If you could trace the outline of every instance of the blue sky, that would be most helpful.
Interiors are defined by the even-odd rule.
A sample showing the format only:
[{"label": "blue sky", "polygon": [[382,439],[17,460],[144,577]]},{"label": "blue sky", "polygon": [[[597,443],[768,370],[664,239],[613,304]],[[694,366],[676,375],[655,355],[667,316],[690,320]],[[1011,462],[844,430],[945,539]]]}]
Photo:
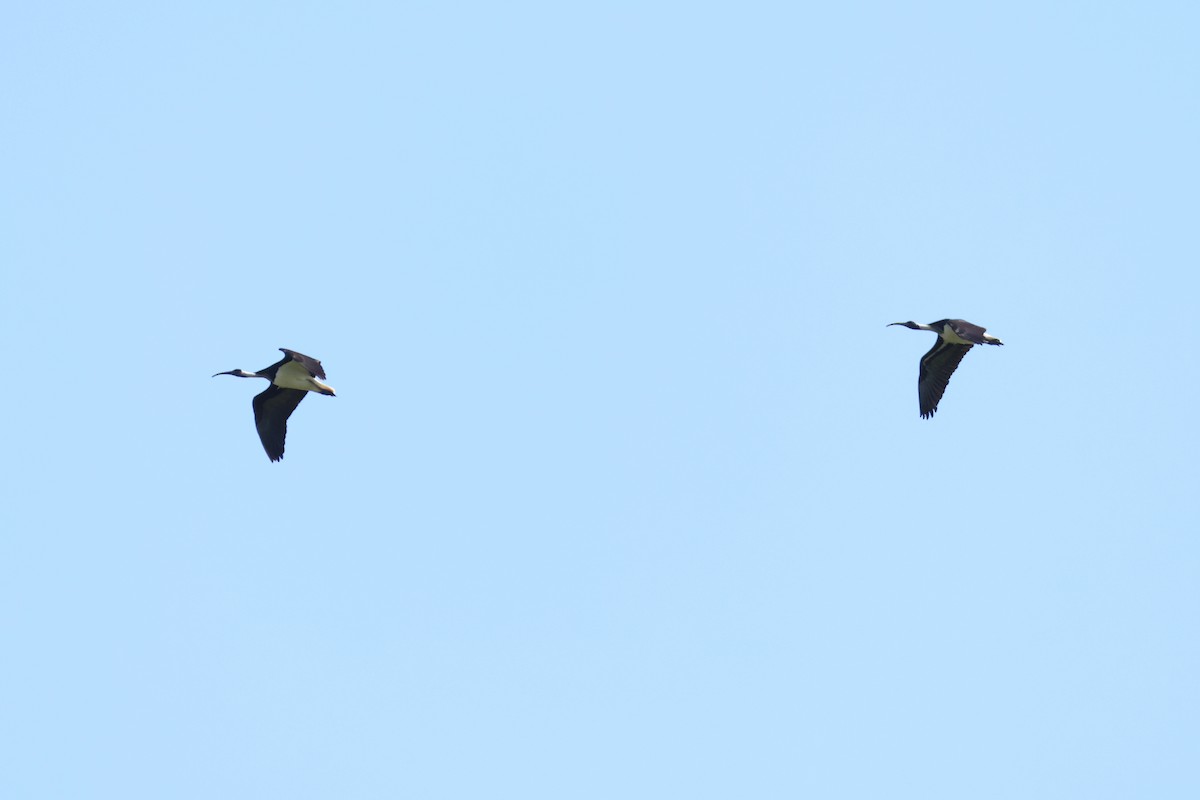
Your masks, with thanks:
[{"label": "blue sky", "polygon": [[[0,796],[28,798],[1193,798],[1200,792],[1200,634],[1195,451],[1198,159],[1196,9],[1185,3],[126,3],[13,5],[0,28],[4,124],[0,305],[8,379],[0,597]],[[285,461],[270,464],[255,437],[249,400],[262,385],[211,373],[273,364],[281,346],[322,358],[338,398],[310,397],[293,416]],[[976,321],[1008,344],[969,353],[932,421],[917,416],[916,365],[933,336],[884,325],[949,317]]]}]

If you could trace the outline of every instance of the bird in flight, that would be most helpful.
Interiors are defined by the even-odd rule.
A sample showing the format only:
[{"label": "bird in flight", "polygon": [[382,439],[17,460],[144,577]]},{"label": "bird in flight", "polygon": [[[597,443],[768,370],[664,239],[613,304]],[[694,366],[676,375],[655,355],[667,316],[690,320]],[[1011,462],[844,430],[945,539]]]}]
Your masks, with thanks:
[{"label": "bird in flight", "polygon": [[266,390],[254,397],[253,406],[256,427],[265,451],[273,463],[283,458],[288,419],[308,392],[317,392],[324,395],[336,396],[334,389],[320,380],[326,377],[320,361],[292,350],[279,348],[286,355],[282,360],[257,372],[248,372],[240,369],[217,373],[213,375],[232,375],[245,378],[265,378],[271,383]]},{"label": "bird in flight", "polygon": [[922,418],[931,418],[935,412],[952,375],[969,349],[976,344],[1004,345],[1000,339],[986,333],[986,329],[961,319],[943,319],[927,325],[911,321],[892,323],[887,326],[897,325],[916,330],[932,331],[940,335],[934,345],[921,359],[918,385],[920,413]]}]

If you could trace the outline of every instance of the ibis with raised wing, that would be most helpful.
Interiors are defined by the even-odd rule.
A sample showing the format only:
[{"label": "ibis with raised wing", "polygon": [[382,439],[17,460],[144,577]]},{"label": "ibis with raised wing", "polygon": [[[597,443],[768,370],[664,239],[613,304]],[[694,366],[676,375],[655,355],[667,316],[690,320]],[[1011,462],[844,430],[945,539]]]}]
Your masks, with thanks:
[{"label": "ibis with raised wing", "polygon": [[928,324],[922,324],[912,321],[892,323],[887,326],[897,325],[916,330],[930,331],[939,334],[934,346],[921,358],[918,386],[920,414],[922,418],[931,418],[936,411],[952,375],[967,352],[976,344],[1004,345],[1000,339],[986,333],[986,329],[961,319],[944,319]]},{"label": "ibis with raised wing", "polygon": [[257,372],[248,372],[240,369],[217,373],[213,375],[232,375],[244,378],[265,378],[271,383],[266,390],[255,396],[252,403],[257,431],[266,453],[273,463],[283,458],[288,419],[309,391],[336,397],[334,389],[322,381],[326,376],[320,361],[292,350],[279,348],[286,356],[276,363]]}]

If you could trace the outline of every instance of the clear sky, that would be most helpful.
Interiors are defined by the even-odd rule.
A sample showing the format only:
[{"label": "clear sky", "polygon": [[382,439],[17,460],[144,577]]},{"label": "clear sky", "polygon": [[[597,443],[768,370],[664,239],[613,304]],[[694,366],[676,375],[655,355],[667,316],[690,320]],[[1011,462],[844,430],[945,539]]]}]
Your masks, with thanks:
[{"label": "clear sky", "polygon": [[[4,798],[598,798],[1156,798],[1200,797],[1200,555],[1196,460],[1200,15],[1193,3],[209,2],[9,3],[0,26],[0,316],[7,376],[0,599],[0,793]],[[339,397],[309,397],[292,418],[286,459],[270,464],[256,438],[249,401],[265,384],[212,373],[269,366],[282,346],[320,358]],[[968,354],[932,421],[918,418],[916,368],[934,336],[885,324],[965,317],[1006,341]]]}]

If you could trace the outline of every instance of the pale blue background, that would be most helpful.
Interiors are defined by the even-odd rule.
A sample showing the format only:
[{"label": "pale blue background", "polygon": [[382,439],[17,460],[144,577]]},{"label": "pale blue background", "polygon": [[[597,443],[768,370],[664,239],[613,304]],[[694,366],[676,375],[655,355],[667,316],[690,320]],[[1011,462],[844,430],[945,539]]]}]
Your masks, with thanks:
[{"label": "pale blue background", "polygon": [[[0,24],[5,455],[0,570],[0,797],[17,798],[1189,798],[1200,797],[1200,553],[1196,490],[1199,16],[1193,3],[638,3],[7,3]],[[322,358],[338,398],[310,397],[293,417],[286,460],[269,464],[254,433],[249,399],[264,386],[211,373],[272,364],[281,346]],[[983,324],[1008,344],[969,354],[933,421],[917,417],[916,366],[933,337],[884,324],[952,316]]]}]

